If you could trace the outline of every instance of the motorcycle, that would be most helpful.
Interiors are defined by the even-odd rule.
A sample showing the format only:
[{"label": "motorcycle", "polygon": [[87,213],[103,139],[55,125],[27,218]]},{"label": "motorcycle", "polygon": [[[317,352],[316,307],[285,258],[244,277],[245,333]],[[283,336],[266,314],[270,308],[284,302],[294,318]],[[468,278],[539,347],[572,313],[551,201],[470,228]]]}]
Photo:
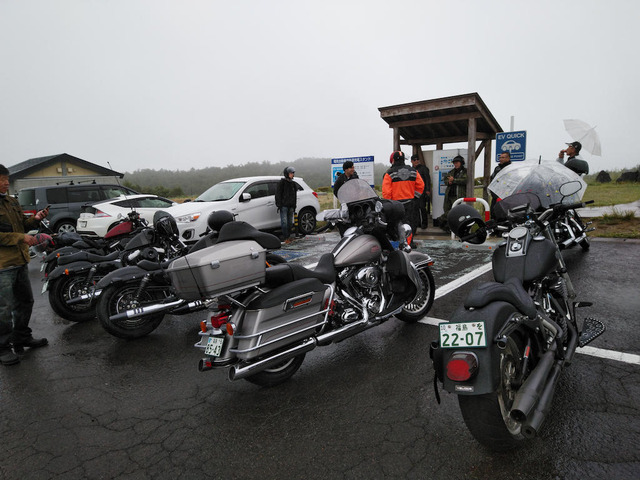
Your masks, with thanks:
[{"label": "motorcycle", "polygon": [[[476,440],[492,450],[503,451],[522,445],[537,435],[548,413],[561,372],[572,363],[576,349],[585,346],[606,330],[601,321],[588,317],[579,322],[577,308],[592,306],[589,302],[576,301],[576,294],[552,226],[569,211],[584,207],[585,203],[556,204],[543,209],[536,194],[523,193],[505,197],[503,207],[507,213],[506,218],[496,223],[483,223],[477,211],[468,205],[462,204],[454,207],[447,217],[452,230],[461,240],[473,243],[483,243],[488,233],[503,232],[504,241],[495,249],[492,259],[493,282],[485,283],[473,289],[449,321],[440,325],[438,340],[432,343],[430,353],[435,371],[434,388],[439,403],[438,381],[449,392],[457,395],[464,422]],[[559,187],[563,195],[570,195],[578,187],[574,181]]]},{"label": "motorcycle", "polygon": [[[96,316],[95,299],[100,295],[100,291],[96,286],[100,279],[112,271],[120,269],[124,266],[148,263],[152,266],[183,253],[185,249],[184,245],[167,224],[174,220],[167,212],[158,211],[154,216],[153,228],[145,227],[131,238],[127,238],[123,245],[121,239],[116,242],[118,247],[105,255],[98,254],[83,250],[57,257],[57,267],[46,277],[42,293],[48,292],[48,296],[51,307],[58,315],[70,321],[79,322],[90,320]],[[122,223],[113,228],[117,229],[122,224],[127,231],[132,227]]]},{"label": "motorcycle", "polygon": [[[434,300],[435,286],[430,266],[434,263],[429,255],[411,250],[407,240],[411,233],[410,227],[402,223],[404,208],[400,202],[380,199],[368,183],[355,178],[343,185],[337,194],[343,208],[321,212],[317,219],[341,223],[348,227],[332,251],[324,254],[313,269],[290,263],[264,268],[264,245],[248,225],[231,232],[231,224],[223,226],[217,245],[173,261],[167,270],[178,295],[187,300],[210,299],[209,314],[201,323],[200,340],[195,345],[205,355],[199,362],[199,371],[227,368],[230,380],[244,379],[259,386],[274,386],[286,381],[299,369],[307,353],[317,347],[339,342],[395,317],[407,323],[416,322],[427,314]],[[396,240],[398,244],[397,250],[391,242]]]},{"label": "motorcycle", "polygon": [[[96,292],[99,297],[96,306],[97,317],[105,330],[116,337],[127,339],[136,339],[147,335],[157,328],[166,314],[181,315],[195,312],[206,308],[208,301],[199,299],[185,300],[177,297],[166,271],[171,261],[161,263],[142,262],[111,272],[97,282]],[[234,215],[230,212],[222,210],[211,213],[208,219],[208,230],[202,238],[182,253],[194,253],[216,244],[222,227],[226,224],[234,221]],[[279,240],[273,241],[273,236],[256,231],[255,237],[265,240],[264,247],[273,250],[281,247]],[[267,251],[266,261],[269,265],[287,262],[284,258]],[[179,238],[177,228],[173,222],[169,227],[176,239]]]}]

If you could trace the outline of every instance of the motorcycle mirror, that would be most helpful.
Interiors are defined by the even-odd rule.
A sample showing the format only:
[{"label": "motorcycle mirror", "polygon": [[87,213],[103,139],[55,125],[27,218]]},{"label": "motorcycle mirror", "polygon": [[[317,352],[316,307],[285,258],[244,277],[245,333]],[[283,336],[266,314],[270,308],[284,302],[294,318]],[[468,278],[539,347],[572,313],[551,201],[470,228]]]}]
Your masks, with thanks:
[{"label": "motorcycle mirror", "polygon": [[562,184],[559,189],[560,193],[563,197],[570,196],[580,191],[582,187],[581,182],[577,181],[572,181]]}]

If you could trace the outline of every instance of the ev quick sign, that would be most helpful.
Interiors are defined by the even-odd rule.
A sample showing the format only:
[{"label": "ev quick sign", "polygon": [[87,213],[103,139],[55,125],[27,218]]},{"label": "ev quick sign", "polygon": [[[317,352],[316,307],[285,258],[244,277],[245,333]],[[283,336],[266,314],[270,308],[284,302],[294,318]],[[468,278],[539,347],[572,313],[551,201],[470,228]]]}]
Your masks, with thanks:
[{"label": "ev quick sign", "polygon": [[499,155],[504,152],[509,152],[511,157],[511,161],[524,161],[526,157],[526,131],[515,131],[513,132],[508,132],[498,133],[496,136],[496,157],[495,161],[499,162]]}]

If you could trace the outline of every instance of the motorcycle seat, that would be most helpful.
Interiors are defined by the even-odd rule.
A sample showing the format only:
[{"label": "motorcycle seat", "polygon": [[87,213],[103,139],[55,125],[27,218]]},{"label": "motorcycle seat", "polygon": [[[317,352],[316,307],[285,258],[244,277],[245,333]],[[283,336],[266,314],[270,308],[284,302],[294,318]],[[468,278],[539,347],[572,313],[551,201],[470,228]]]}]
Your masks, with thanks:
[{"label": "motorcycle seat", "polygon": [[312,278],[318,279],[325,284],[334,282],[336,277],[335,268],[333,262],[333,254],[326,252],[320,259],[315,269],[311,270],[297,264],[286,263],[273,266],[266,269],[265,284],[267,287],[272,288],[298,280]]},{"label": "motorcycle seat", "polygon": [[87,261],[91,263],[95,263],[106,262],[114,260],[119,257],[119,252],[115,251],[109,254],[105,255],[101,255],[85,251],[81,251],[67,255],[61,256],[58,259],[58,265],[66,265],[78,261]]},{"label": "motorcycle seat", "polygon": [[464,302],[464,308],[481,308],[495,301],[504,301],[514,306],[519,311],[530,318],[534,319],[537,315],[536,307],[533,301],[527,293],[518,279],[512,276],[503,283],[495,282],[488,282],[481,285],[471,291],[468,295]]},{"label": "motorcycle seat", "polygon": [[268,250],[273,250],[281,248],[281,242],[275,235],[265,232],[259,230],[247,223],[242,221],[234,221],[225,224],[221,227],[217,243],[221,243],[226,241],[243,240],[254,240],[264,248]]},{"label": "motorcycle seat", "polygon": [[167,267],[170,262],[166,262],[165,264],[160,263],[156,261],[148,260],[142,260],[138,262],[135,265],[142,269],[148,271],[161,270],[163,266]]}]

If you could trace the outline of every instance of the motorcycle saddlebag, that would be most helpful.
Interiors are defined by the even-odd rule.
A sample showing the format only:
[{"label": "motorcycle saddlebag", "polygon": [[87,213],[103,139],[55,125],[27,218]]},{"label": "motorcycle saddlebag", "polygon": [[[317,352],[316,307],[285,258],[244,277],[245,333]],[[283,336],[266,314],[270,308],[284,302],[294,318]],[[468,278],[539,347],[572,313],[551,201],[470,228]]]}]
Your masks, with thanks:
[{"label": "motorcycle saddlebag", "polygon": [[325,295],[328,287],[317,279],[302,279],[278,287],[252,301],[248,304],[240,327],[234,336],[238,340],[237,347],[231,350],[241,359],[248,360],[291,344],[296,341],[313,336],[316,328],[326,320]]},{"label": "motorcycle saddlebag", "polygon": [[239,240],[220,243],[176,259],[170,265],[167,270],[172,284],[180,298],[190,301],[217,296],[257,285],[263,282],[265,278],[266,262],[266,250],[253,240]]}]

